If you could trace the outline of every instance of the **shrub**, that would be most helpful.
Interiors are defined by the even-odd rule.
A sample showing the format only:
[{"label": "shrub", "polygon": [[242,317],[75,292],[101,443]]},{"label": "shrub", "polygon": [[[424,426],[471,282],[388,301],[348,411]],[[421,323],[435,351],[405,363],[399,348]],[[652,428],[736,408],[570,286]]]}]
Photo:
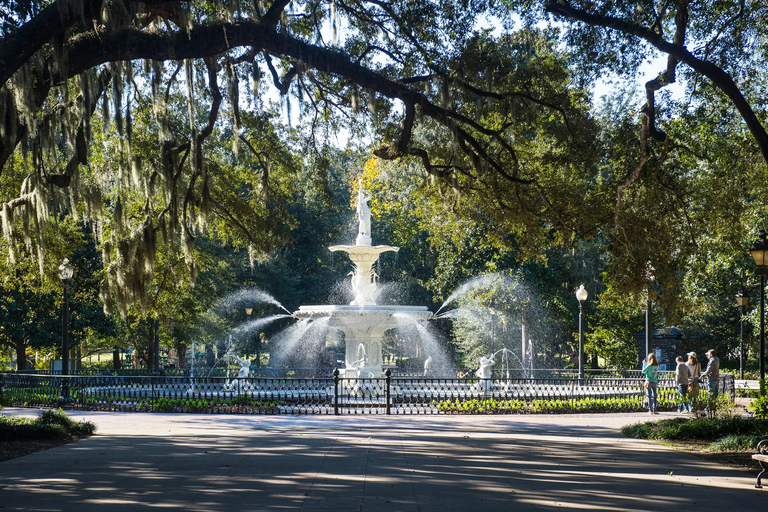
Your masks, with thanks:
[{"label": "shrub", "polygon": [[96,426],[91,422],[77,422],[68,417],[61,408],[47,410],[41,414],[38,419],[41,424],[48,425],[59,425],[65,429],[70,435],[91,435],[95,432]]},{"label": "shrub", "polygon": [[708,449],[708,451],[751,451],[755,449],[758,442],[766,437],[766,435],[749,435],[741,434],[739,435],[732,435],[726,436],[717,441],[713,442]]},{"label": "shrub", "polygon": [[76,435],[89,435],[94,433],[96,428],[92,422],[76,422],[67,417],[61,409],[57,409],[45,412],[36,418],[0,416],[0,439],[11,440],[26,440],[60,438],[66,438]]},{"label": "shrub", "polygon": [[768,421],[736,416],[727,416],[716,418],[676,418],[654,422],[624,426],[621,430],[624,435],[637,438],[663,440],[693,440],[714,441],[729,436],[743,435],[741,436],[753,435],[757,436],[768,433]]},{"label": "shrub", "polygon": [[750,404],[749,407],[755,413],[755,417],[759,419],[768,419],[768,395],[761,395]]}]

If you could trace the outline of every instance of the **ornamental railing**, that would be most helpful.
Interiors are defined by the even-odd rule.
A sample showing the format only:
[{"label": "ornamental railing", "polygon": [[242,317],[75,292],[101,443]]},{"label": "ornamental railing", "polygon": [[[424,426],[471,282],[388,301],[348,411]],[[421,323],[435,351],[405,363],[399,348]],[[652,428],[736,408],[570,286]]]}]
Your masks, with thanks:
[{"label": "ornamental railing", "polygon": [[[643,378],[621,378],[595,377],[583,378],[502,378],[480,379],[473,376],[462,378],[396,377],[390,374],[377,378],[344,377],[337,371],[332,378],[260,378],[123,375],[45,375],[18,373],[0,373],[0,398],[3,404],[24,407],[62,407],[68,409],[115,411],[237,413],[258,414],[461,414],[559,413],[594,412],[628,412],[645,410]],[[659,382],[659,409],[675,409],[680,402],[675,379],[663,378]],[[718,392],[735,398],[734,375],[722,374]],[[704,388],[694,399],[705,405],[709,399],[708,392]]]}]

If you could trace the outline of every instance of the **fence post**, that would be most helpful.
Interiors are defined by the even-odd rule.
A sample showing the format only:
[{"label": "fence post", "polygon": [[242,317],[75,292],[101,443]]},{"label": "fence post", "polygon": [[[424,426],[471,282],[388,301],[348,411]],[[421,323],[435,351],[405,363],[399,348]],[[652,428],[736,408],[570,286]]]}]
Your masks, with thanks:
[{"label": "fence post", "polygon": [[69,399],[69,385],[68,376],[62,375],[61,378],[62,379],[60,389],[61,387],[60,396],[61,394],[61,399],[65,401]]},{"label": "fence post", "polygon": [[340,373],[338,369],[335,369],[333,373],[334,379],[334,415],[339,415],[338,403],[339,395],[339,377]]},{"label": "fence post", "polygon": [[386,385],[385,388],[386,410],[386,415],[391,415],[391,396],[390,392],[391,378],[392,373],[389,367],[385,372],[385,381]]}]

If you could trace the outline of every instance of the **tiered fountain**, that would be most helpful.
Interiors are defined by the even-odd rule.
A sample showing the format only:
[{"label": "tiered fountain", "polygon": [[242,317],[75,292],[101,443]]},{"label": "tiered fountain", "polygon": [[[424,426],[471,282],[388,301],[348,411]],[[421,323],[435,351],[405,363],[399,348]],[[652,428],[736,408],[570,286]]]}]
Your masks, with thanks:
[{"label": "tiered fountain", "polygon": [[359,228],[355,246],[337,245],[329,247],[331,252],[341,251],[347,253],[354,266],[351,281],[354,298],[349,305],[321,305],[301,306],[293,315],[300,320],[310,320],[322,317],[329,317],[329,325],[342,331],[345,336],[346,344],[344,377],[379,377],[382,373],[382,342],[384,333],[390,329],[430,318],[433,314],[424,306],[377,305],[375,299],[378,278],[373,267],[382,253],[399,251],[398,247],[383,245],[373,246],[371,234],[371,213],[367,203],[371,196],[359,185],[356,210],[359,223]]}]

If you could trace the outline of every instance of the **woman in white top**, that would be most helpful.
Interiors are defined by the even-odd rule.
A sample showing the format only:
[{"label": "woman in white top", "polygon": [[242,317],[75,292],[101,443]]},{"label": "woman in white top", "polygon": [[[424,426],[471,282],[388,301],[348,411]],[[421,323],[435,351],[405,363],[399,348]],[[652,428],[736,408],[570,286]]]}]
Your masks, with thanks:
[{"label": "woman in white top", "polygon": [[689,407],[694,405],[699,395],[699,378],[701,374],[701,366],[697,359],[695,351],[688,353],[688,359],[686,365],[690,371],[691,379],[691,386],[688,393]]}]

